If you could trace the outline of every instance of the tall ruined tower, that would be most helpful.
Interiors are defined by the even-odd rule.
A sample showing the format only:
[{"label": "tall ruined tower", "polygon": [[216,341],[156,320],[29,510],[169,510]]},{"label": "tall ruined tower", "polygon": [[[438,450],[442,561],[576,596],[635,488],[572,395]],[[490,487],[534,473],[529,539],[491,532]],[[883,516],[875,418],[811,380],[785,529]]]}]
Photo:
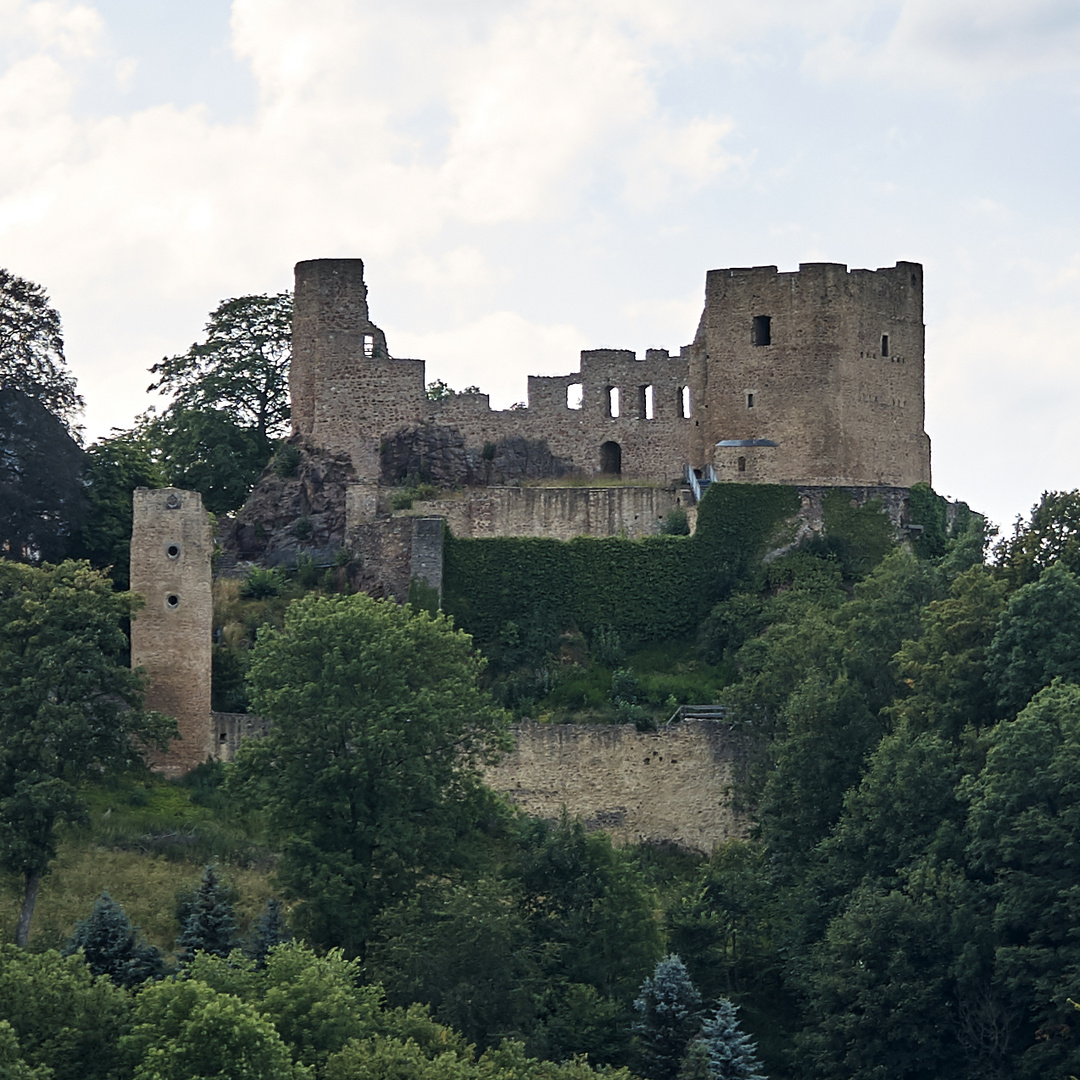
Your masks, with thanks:
[{"label": "tall ruined tower", "polygon": [[709,271],[706,284],[706,304],[691,353],[691,381],[697,404],[690,458],[697,467],[713,463],[720,481],[904,487],[930,480],[930,445],[924,430],[924,328],[922,318],[922,266],[901,261],[892,268],[848,271],[844,264],[802,263],[798,272],[778,273],[775,266]]},{"label": "tall ruined tower", "polygon": [[424,362],[390,359],[384,334],[369,318],[363,262],[359,259],[317,259],[295,264],[295,297],[290,387],[293,433],[306,436],[317,448],[350,455],[359,480],[375,480],[379,472],[379,434],[401,425],[420,423],[425,405]]},{"label": "tall ruined tower", "polygon": [[212,620],[211,559],[213,545],[209,516],[198,493],[172,488],[150,490],[139,487],[133,494],[133,524],[130,571],[131,590],[144,598],[145,605],[132,620],[131,637],[132,667],[143,667],[149,676],[146,705],[176,718],[181,738],[172,744],[167,755],[154,761],[155,769],[179,776],[205,761],[211,752],[211,648]]}]

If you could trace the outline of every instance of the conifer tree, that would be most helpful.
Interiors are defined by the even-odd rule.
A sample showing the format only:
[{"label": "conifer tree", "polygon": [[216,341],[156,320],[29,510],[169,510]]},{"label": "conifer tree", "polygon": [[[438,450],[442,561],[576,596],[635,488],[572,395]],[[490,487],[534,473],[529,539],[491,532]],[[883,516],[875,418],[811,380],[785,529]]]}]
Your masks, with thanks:
[{"label": "conifer tree", "polygon": [[721,997],[713,1014],[704,1021],[699,1038],[694,1045],[704,1046],[707,1052],[709,1069],[708,1074],[709,1080],[766,1080],[756,1055],[756,1043],[739,1028],[736,1006],[729,1000]]},{"label": "conifer tree", "polygon": [[260,969],[265,966],[266,958],[272,947],[292,940],[292,935],[288,927],[281,902],[277,897],[270,897],[267,901],[263,914],[253,928],[245,948],[246,954],[256,962],[256,966]]},{"label": "conifer tree", "polygon": [[694,986],[680,957],[671,953],[659,961],[651,978],[646,979],[633,1006],[638,1016],[633,1026],[641,1073],[650,1080],[675,1080],[689,1043],[698,1034],[701,1024],[701,995]]},{"label": "conifer tree", "polygon": [[225,958],[238,944],[233,908],[228,889],[220,879],[214,867],[208,865],[183,920],[182,932],[178,941],[178,950],[184,962],[189,962],[199,950]]},{"label": "conifer tree", "polygon": [[73,934],[64,947],[63,954],[68,956],[82,949],[88,967],[95,976],[108,975],[117,986],[131,988],[149,979],[160,977],[165,969],[159,949],[143,940],[138,928],[132,924],[122,906],[111,898],[107,892],[103,892],[88,917],[79,921]]}]

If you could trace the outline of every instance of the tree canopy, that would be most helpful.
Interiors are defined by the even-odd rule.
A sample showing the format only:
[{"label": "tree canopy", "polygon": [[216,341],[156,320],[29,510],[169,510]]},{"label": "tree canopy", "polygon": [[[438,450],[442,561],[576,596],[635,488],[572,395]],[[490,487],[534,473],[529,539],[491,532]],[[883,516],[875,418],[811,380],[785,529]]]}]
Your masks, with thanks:
[{"label": "tree canopy", "polygon": [[75,380],[67,370],[59,313],[51,306],[45,288],[0,268],[0,390],[17,390],[36,399],[71,431],[83,401],[76,391]]},{"label": "tree canopy", "polygon": [[77,561],[40,569],[0,560],[0,744],[5,749],[0,760],[0,866],[23,877],[26,892],[15,940],[26,943],[39,882],[54,856],[58,823],[80,820],[84,808],[79,783],[104,771],[128,769],[141,764],[140,747],[163,744],[174,728],[170,719],[142,711],[141,679],[127,667],[127,641],[120,623],[130,614],[135,599],[129,594],[115,594],[108,578]]},{"label": "tree canopy", "polygon": [[244,746],[240,756],[240,774],[256,785],[285,848],[279,874],[288,896],[304,900],[295,917],[312,941],[360,952],[374,914],[387,902],[403,894],[424,873],[454,865],[462,837],[472,829],[485,800],[478,778],[478,765],[505,740],[506,718],[477,683],[483,665],[466,635],[454,630],[450,620],[362,595],[343,597],[306,597],[287,608],[283,630],[261,632],[253,653],[250,680],[254,710],[274,722],[268,738]]},{"label": "tree canopy", "polygon": [[223,412],[236,426],[255,432],[265,441],[286,435],[289,415],[288,373],[291,354],[292,296],[288,291],[274,295],[252,295],[223,300],[208,318],[205,341],[192,344],[185,354],[164,358],[150,369],[157,379],[148,389],[172,396],[171,410],[200,412],[211,410]]},{"label": "tree canopy", "polygon": [[87,507],[81,476],[85,456],[60,419],[34,397],[20,390],[4,388],[0,390],[0,554],[12,559],[30,561],[56,561],[67,555],[73,535],[84,525]]}]

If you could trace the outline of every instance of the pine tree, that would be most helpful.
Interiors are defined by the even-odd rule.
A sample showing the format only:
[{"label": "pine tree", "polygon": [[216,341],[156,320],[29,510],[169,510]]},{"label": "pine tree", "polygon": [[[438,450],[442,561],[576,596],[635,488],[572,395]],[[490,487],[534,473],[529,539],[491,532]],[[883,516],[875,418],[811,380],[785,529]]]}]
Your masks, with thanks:
[{"label": "pine tree", "polygon": [[207,866],[184,918],[178,948],[183,961],[190,961],[198,951],[204,951],[220,957],[226,957],[238,944],[233,908],[228,889],[220,879],[214,867]]},{"label": "pine tree", "polygon": [[159,949],[143,941],[137,927],[133,925],[121,905],[112,899],[107,892],[103,892],[88,917],[78,922],[74,933],[63,949],[64,956],[82,950],[88,967],[95,976],[108,975],[114,983],[125,988],[131,988],[149,979],[160,977],[165,969]]},{"label": "pine tree", "polygon": [[270,897],[267,901],[263,914],[255,925],[245,947],[246,954],[256,962],[257,967],[261,968],[265,966],[266,957],[272,947],[292,940],[292,935],[288,927],[281,902],[277,897]]},{"label": "pine tree", "polygon": [[707,1049],[710,1080],[766,1080],[756,1055],[756,1043],[739,1028],[736,1006],[728,999],[720,998],[713,1014],[704,1021],[697,1044],[703,1045]]},{"label": "pine tree", "polygon": [[701,996],[694,986],[681,959],[672,953],[659,961],[651,978],[646,979],[634,1004],[638,1017],[633,1026],[641,1073],[650,1080],[675,1080],[688,1045],[701,1029]]}]

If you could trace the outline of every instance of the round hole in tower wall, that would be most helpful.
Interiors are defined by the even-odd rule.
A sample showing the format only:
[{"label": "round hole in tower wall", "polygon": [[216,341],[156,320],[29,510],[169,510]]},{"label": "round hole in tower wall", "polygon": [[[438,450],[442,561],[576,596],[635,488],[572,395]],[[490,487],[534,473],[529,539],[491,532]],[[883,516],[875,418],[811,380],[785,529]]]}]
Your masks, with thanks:
[{"label": "round hole in tower wall", "polygon": [[168,544],[166,547],[166,553],[168,558],[173,560],[178,559],[181,553],[181,546],[177,543],[173,542]]},{"label": "round hole in tower wall", "polygon": [[171,493],[166,497],[165,504],[168,509],[176,509],[180,508],[181,502],[180,498],[176,493]]},{"label": "round hole in tower wall", "polygon": [[179,606],[180,600],[178,595],[174,593],[171,593],[166,596],[166,603],[169,608],[174,609]]}]

